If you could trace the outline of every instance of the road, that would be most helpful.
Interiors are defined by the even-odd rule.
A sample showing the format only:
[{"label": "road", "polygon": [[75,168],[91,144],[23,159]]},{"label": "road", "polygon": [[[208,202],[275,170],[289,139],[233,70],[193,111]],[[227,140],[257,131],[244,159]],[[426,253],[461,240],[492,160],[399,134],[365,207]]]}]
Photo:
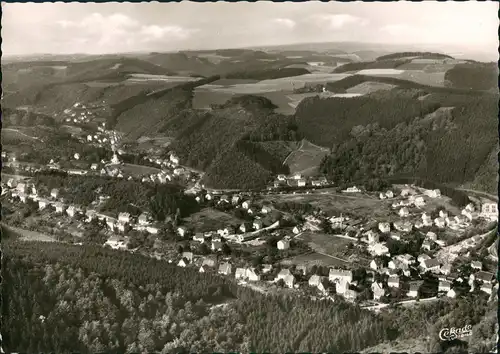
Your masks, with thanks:
[{"label": "road", "polygon": [[488,251],[491,257],[494,261],[498,261],[498,238],[497,241],[496,241],[489,247]]},{"label": "road", "polygon": [[489,198],[493,200],[498,201],[498,197],[497,195],[493,195],[482,191],[473,190],[469,189],[458,189],[458,190],[470,193]]},{"label": "road", "polygon": [[351,262],[348,260],[342,259],[328,254],[316,251],[314,252],[317,253],[321,255],[329,257],[343,262],[346,263],[350,264]]},{"label": "road", "polygon": [[[389,306],[389,304],[379,304],[377,305],[361,307],[363,309],[378,311],[381,309]],[[417,303],[417,299],[413,299],[411,300],[405,300],[398,302],[392,304],[396,305],[403,305],[403,306]],[[440,298],[436,297],[430,297],[432,298],[419,299],[418,303],[434,301]]]},{"label": "road", "polygon": [[43,140],[37,137],[31,136],[24,133],[17,129],[9,128],[3,128],[3,131],[13,131],[18,133],[23,136],[36,140],[43,142]]}]

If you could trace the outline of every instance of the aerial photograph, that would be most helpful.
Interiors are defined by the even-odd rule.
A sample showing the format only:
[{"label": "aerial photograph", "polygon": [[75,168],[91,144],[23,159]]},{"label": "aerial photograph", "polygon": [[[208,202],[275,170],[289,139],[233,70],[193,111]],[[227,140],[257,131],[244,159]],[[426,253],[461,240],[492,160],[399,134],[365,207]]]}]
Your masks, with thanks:
[{"label": "aerial photograph", "polygon": [[279,2],[179,2],[127,3],[2,3],[1,114],[1,301],[0,352],[5,353],[355,353],[498,353],[498,191],[499,179],[498,2]]}]

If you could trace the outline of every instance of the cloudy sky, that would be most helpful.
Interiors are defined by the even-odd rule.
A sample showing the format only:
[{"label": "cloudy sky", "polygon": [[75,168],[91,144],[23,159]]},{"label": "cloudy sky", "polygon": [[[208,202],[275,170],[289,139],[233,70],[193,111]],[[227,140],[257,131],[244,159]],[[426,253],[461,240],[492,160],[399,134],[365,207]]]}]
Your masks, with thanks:
[{"label": "cloudy sky", "polygon": [[480,2],[441,2],[429,1],[414,3],[404,2],[388,3],[338,2],[274,3],[267,1],[252,3],[197,3],[184,1],[179,3],[74,3],[45,3],[3,4],[2,33],[2,50],[5,55],[43,53],[103,53],[141,51],[163,51],[195,49],[229,48],[312,42],[357,41],[383,43],[441,44],[456,45],[476,50],[497,51],[498,5],[496,1]]}]

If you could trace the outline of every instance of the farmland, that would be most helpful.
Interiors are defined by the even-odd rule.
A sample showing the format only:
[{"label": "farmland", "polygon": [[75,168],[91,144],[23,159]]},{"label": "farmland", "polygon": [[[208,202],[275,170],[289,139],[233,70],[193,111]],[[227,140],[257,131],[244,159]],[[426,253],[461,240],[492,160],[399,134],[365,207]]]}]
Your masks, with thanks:
[{"label": "farmland", "polygon": [[379,82],[367,81],[347,89],[346,91],[349,93],[365,94],[369,94],[377,91],[384,90],[390,90],[397,86],[389,84]]},{"label": "farmland", "polygon": [[[296,238],[305,242],[316,252],[338,257],[346,250],[348,245],[354,241],[342,238],[329,234],[317,233],[309,232],[305,232]],[[346,260],[347,256],[345,258],[339,257]]]},{"label": "farmland", "polygon": [[124,164],[120,166],[120,168],[124,173],[129,174],[133,176],[141,176],[159,173],[161,170],[157,168],[142,165],[128,164]]},{"label": "farmland", "polygon": [[284,265],[303,265],[307,267],[311,267],[315,265],[319,266],[332,267],[340,267],[348,265],[350,263],[341,261],[340,259],[331,257],[317,253],[308,253],[310,254],[299,255],[292,258],[283,260],[281,263]]},{"label": "farmland", "polygon": [[301,173],[308,176],[317,173],[317,170],[323,158],[329,153],[328,149],[320,147],[311,143],[304,139],[298,149],[294,151],[285,159],[284,164],[288,165],[291,173]]}]

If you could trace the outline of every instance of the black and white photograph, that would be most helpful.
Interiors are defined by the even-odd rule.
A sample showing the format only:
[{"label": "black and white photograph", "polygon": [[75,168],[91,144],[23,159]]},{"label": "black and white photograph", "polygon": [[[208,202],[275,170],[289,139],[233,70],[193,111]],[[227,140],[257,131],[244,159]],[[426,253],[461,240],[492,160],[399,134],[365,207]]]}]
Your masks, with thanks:
[{"label": "black and white photograph", "polygon": [[1,353],[306,353],[498,353],[498,314],[499,28],[498,1],[419,2],[271,2],[78,2],[2,3],[1,30],[1,304]]}]

